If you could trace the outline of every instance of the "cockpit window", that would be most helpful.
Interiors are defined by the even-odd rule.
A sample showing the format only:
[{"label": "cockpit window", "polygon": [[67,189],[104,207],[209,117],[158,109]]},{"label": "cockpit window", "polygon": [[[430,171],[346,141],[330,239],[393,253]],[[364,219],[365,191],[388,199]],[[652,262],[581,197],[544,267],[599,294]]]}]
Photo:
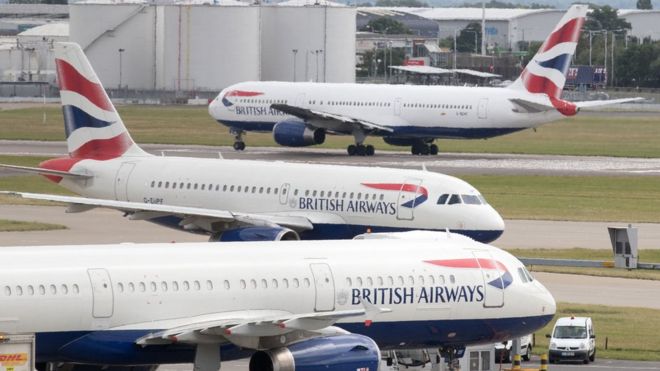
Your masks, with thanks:
[{"label": "cockpit window", "polygon": [[523,267],[519,267],[517,270],[522,282],[525,283],[529,282],[528,281],[527,275],[525,274],[525,270]]},{"label": "cockpit window", "polygon": [[534,279],[532,275],[530,273],[526,268],[523,268],[524,272],[525,273],[527,277],[530,282],[534,281]]},{"label": "cockpit window", "polygon": [[488,203],[484,197],[482,196],[484,195],[478,195],[479,199],[481,200],[482,204],[487,205],[488,205]]},{"label": "cockpit window", "polygon": [[437,204],[442,205],[444,205],[446,202],[449,196],[448,194],[444,194],[440,196],[437,202]]},{"label": "cockpit window", "polygon": [[481,202],[478,196],[472,195],[461,195],[462,198],[464,203],[467,204],[475,205],[479,205],[482,203]]},{"label": "cockpit window", "polygon": [[459,195],[455,194],[452,194],[449,199],[448,204],[459,204],[461,203],[461,199],[460,199]]}]

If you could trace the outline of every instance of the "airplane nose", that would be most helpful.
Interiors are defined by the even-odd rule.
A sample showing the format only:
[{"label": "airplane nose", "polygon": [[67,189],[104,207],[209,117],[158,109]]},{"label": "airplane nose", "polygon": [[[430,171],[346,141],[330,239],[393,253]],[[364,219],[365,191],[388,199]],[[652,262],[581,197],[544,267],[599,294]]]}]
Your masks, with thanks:
[{"label": "airplane nose", "polygon": [[538,291],[537,298],[538,301],[541,306],[541,311],[543,315],[554,315],[556,312],[556,302],[554,298],[550,292],[543,284],[536,280],[535,283],[539,289]]},{"label": "airplane nose", "polygon": [[209,115],[212,117],[215,117],[215,113],[218,100],[217,96],[209,105],[208,108]]}]

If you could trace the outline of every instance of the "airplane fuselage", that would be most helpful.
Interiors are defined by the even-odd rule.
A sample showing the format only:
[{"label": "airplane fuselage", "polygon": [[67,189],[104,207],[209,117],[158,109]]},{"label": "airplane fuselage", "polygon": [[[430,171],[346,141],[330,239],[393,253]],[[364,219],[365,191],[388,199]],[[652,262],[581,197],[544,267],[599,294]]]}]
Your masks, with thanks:
[{"label": "airplane fuselage", "polygon": [[[303,239],[321,239],[348,238],[367,231],[398,231],[415,229],[432,230],[450,230],[465,234],[483,242],[489,242],[500,236],[504,227],[501,217],[483,198],[476,189],[460,179],[428,171],[324,165],[316,165],[312,170],[308,164],[150,156],[146,157],[123,157],[106,161],[80,160],[70,170],[75,172],[95,174],[93,178],[84,180],[62,179],[61,185],[83,196],[103,199],[263,214],[306,217],[315,227],[300,234]],[[171,217],[155,218],[149,220],[182,228],[182,221]],[[437,204],[442,195],[455,195],[463,199],[457,203]]]},{"label": "airplane fuselage", "polygon": [[509,99],[539,99],[526,92],[504,88],[433,86],[315,83],[266,82],[243,82],[224,89],[210,105],[209,112],[218,122],[235,129],[251,131],[271,131],[276,123],[292,117],[270,107],[273,104],[284,104],[362,120],[391,128],[392,133],[381,133],[382,136],[402,138],[489,138],[537,126],[561,118],[561,114],[555,110],[533,113],[520,112]]},{"label": "airplane fuselage", "polygon": [[[433,347],[495,342],[530,333],[550,321],[555,311],[555,301],[540,283],[521,279],[523,264],[507,253],[455,234],[435,240],[304,241],[271,243],[205,244],[171,244],[2,248],[0,259],[13,263],[0,271],[0,306],[2,310],[0,333],[37,333],[37,362],[64,361],[103,364],[145,364],[191,362],[193,348],[185,343],[179,344],[136,346],[135,340],[150,333],[208,320],[266,318],[295,314],[360,309],[362,299],[392,312],[380,314],[367,327],[364,316],[340,320],[337,327],[371,337],[383,348]],[[223,360],[244,356],[227,343]],[[493,261],[492,267],[480,269],[476,261]]]}]

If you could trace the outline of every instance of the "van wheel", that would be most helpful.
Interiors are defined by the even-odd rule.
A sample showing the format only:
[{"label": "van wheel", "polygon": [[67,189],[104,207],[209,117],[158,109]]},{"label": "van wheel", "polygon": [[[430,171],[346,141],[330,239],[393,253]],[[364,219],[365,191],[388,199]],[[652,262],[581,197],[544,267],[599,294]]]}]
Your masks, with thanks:
[{"label": "van wheel", "polygon": [[583,361],[584,364],[589,364],[590,358],[588,355]]},{"label": "van wheel", "polygon": [[527,346],[526,351],[524,355],[522,355],[522,359],[525,361],[530,361],[531,357],[531,346]]},{"label": "van wheel", "polygon": [[595,349],[593,353],[589,358],[589,360],[592,362],[596,361],[595,360],[596,355],[596,351]]}]

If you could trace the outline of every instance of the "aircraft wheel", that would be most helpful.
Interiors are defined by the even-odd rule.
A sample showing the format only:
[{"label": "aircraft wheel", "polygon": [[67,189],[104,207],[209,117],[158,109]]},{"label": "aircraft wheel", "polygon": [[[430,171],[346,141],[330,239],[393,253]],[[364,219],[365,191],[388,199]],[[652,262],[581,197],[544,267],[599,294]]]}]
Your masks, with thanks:
[{"label": "aircraft wheel", "polygon": [[420,149],[418,145],[414,144],[411,148],[411,153],[414,155],[419,155],[420,153]]},{"label": "aircraft wheel", "polygon": [[437,155],[439,150],[437,145],[435,144],[431,144],[429,150],[430,148],[429,153],[432,155]]},{"label": "aircraft wheel", "polygon": [[428,155],[430,151],[430,150],[429,146],[425,145],[421,145],[419,149],[419,153],[422,155]]},{"label": "aircraft wheel", "polygon": [[375,152],[374,146],[372,145],[367,145],[366,148],[366,155],[369,156],[373,156]]},{"label": "aircraft wheel", "polygon": [[357,151],[357,147],[354,145],[349,145],[347,148],[347,152],[349,156],[353,156],[356,155]]},{"label": "aircraft wheel", "polygon": [[246,143],[237,141],[238,142],[234,142],[233,147],[236,151],[241,151],[245,149],[245,144]]},{"label": "aircraft wheel", "polygon": [[357,153],[355,153],[359,156],[365,156],[366,154],[366,149],[364,145],[357,145]]}]

